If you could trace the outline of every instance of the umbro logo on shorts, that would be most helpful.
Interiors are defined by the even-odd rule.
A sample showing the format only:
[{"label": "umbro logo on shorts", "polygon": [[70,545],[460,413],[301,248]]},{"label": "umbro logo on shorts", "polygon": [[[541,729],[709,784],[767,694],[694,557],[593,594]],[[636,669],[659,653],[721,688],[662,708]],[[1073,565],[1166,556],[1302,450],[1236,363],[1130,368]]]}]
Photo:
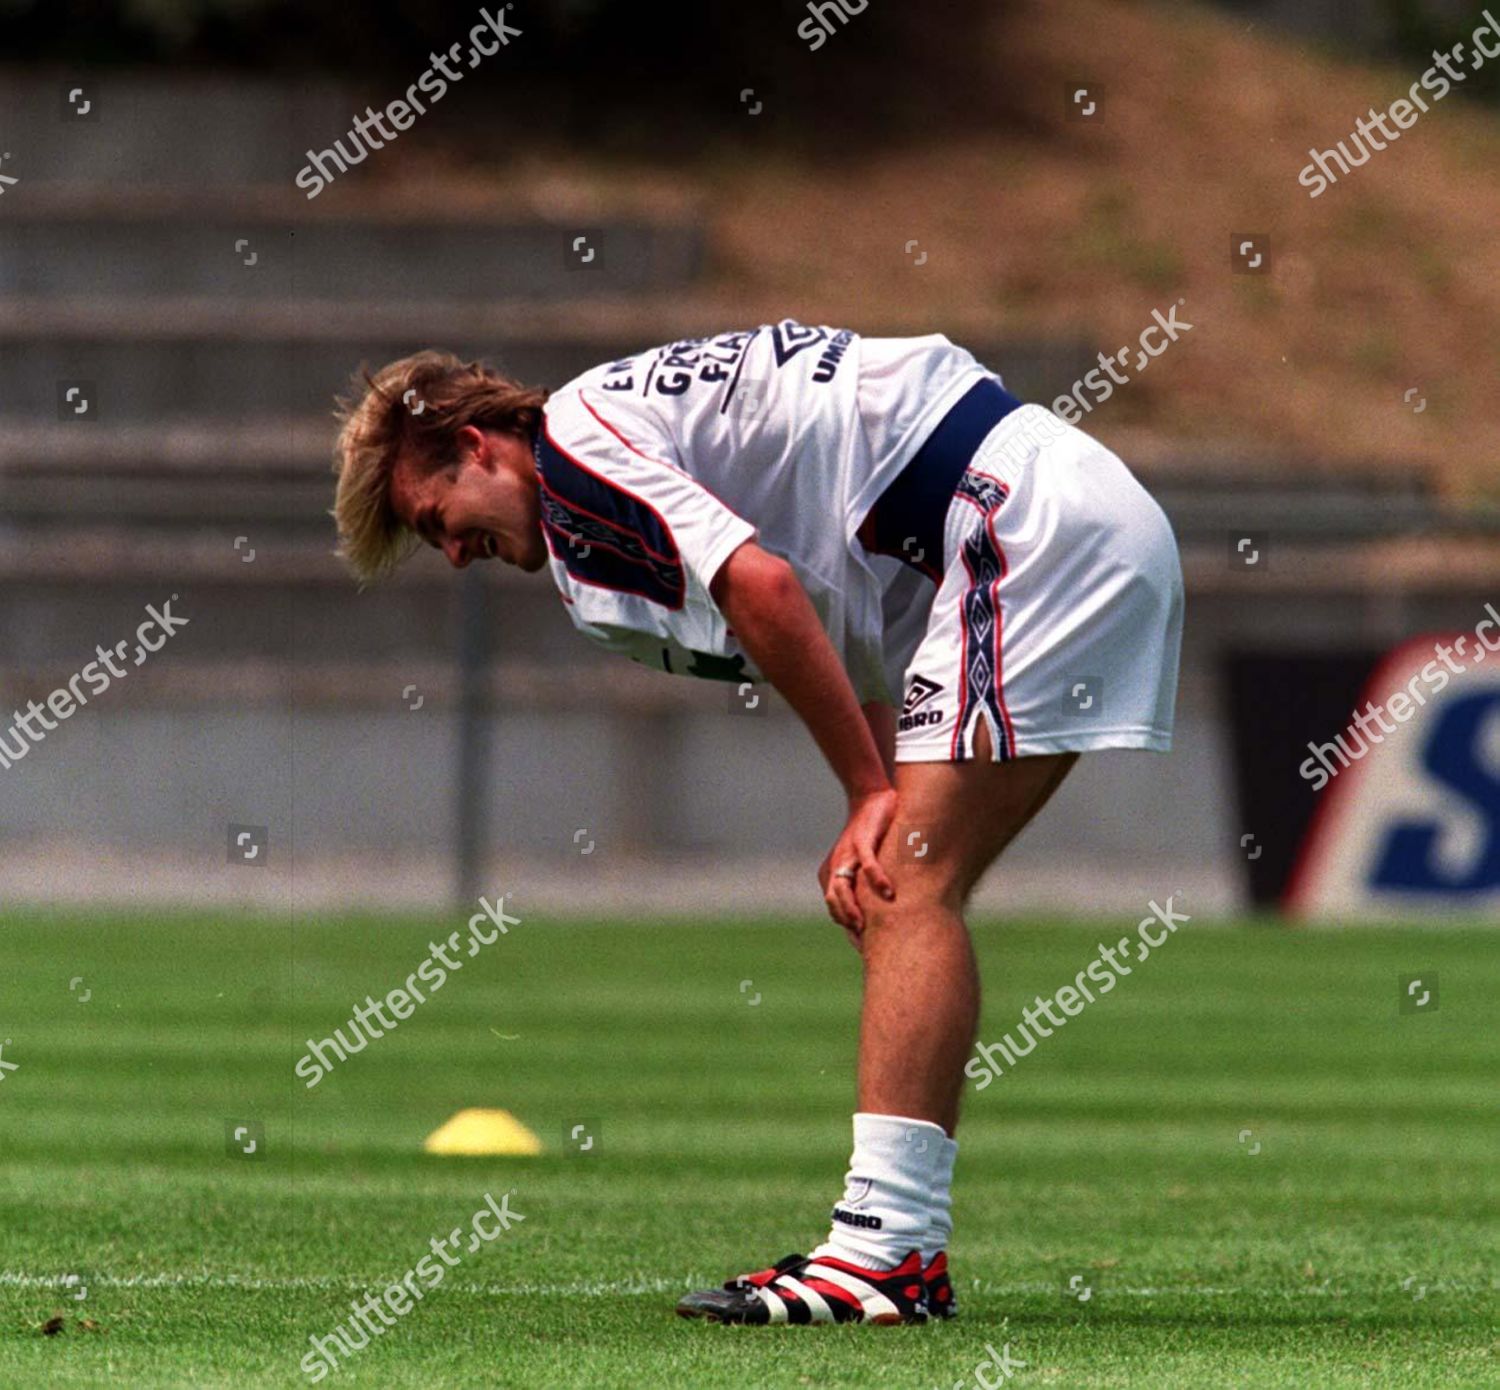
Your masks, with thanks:
[{"label": "umbro logo on shorts", "polygon": [[914,676],[906,691],[902,711],[902,715],[910,715],[921,705],[943,690],[943,686],[920,676]]},{"label": "umbro logo on shorts", "polygon": [[914,729],[936,726],[944,719],[944,710],[931,706],[920,708],[945,688],[941,685],[921,676],[913,676],[906,692],[901,715],[897,722],[898,732],[907,732]]}]

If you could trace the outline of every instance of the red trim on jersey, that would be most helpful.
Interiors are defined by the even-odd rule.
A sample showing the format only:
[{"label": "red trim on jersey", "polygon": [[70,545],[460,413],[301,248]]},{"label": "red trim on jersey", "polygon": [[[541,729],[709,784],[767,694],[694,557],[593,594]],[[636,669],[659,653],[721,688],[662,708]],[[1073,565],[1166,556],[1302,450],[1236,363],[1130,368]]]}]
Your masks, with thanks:
[{"label": "red trim on jersey", "polygon": [[580,512],[611,528],[636,536],[647,553],[669,564],[682,564],[682,556],[671,529],[662,515],[651,503],[614,479],[608,478],[591,468],[561,446],[544,423],[546,438],[558,452],[579,468],[605,485],[626,493],[655,515],[677,551],[675,555],[663,555],[648,544],[644,535],[628,526],[604,516],[568,498],[547,484],[539,470],[537,476],[540,487],[567,509]]},{"label": "red trim on jersey", "polygon": [[[616,554],[629,563],[642,567],[642,562],[638,556],[632,556],[617,546],[601,540],[591,538],[581,541],[585,546]],[[543,517],[541,525],[545,534],[557,533],[575,542],[579,540],[577,536]],[[669,557],[657,556],[649,547],[645,547],[649,553],[666,563],[681,568],[681,559],[673,560]],[[593,516],[593,513],[588,513],[581,507],[574,510],[585,511],[587,515]],[[639,538],[638,533],[631,530],[630,534]],[[555,552],[560,560],[565,557],[560,553]],[[616,525],[613,529],[627,530]]]},{"label": "red trim on jersey", "polygon": [[[550,553],[561,562],[573,582],[611,592],[640,597],[672,612],[681,611],[685,605],[687,590],[687,565],[670,527],[661,512],[646,499],[638,496],[634,491],[592,469],[561,445],[553,434],[544,414],[542,428],[546,439],[561,456],[607,488],[622,492],[650,512],[660,524],[676,554],[672,556],[661,555],[649,545],[641,532],[599,514],[563,496],[548,486],[539,468],[536,473],[539,486],[563,506],[588,516],[610,528],[636,537],[646,553],[663,562],[677,567],[682,575],[674,590],[675,602],[663,603],[660,594],[586,579],[567,566],[567,559],[553,546],[552,528],[543,520],[543,531]],[[601,542],[597,542],[604,549],[620,554],[629,563],[649,569],[643,562]]]},{"label": "red trim on jersey", "polygon": [[651,457],[633,444],[616,427],[606,420],[579,390],[578,400],[594,419],[633,453],[648,462],[672,471],[706,493],[738,519],[749,524],[748,519],[742,516],[698,480],[684,470],[669,462]]},{"label": "red trim on jersey", "polygon": [[[672,612],[680,611],[683,606],[682,601],[674,606],[662,604],[659,596],[640,590],[586,578],[570,570],[566,570],[571,583],[585,587],[598,588],[605,592],[627,594],[645,599]],[[566,558],[554,543],[550,530],[544,525],[544,535],[551,557],[566,566]],[[563,603],[576,606],[576,600],[560,593]],[[600,549],[614,549],[601,545]]]}]

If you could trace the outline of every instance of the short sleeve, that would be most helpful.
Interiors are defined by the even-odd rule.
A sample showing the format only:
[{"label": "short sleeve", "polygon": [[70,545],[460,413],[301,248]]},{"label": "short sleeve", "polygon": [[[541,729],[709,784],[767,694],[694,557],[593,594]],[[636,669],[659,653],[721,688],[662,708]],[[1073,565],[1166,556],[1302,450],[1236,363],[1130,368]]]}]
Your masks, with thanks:
[{"label": "short sleeve", "polygon": [[581,391],[549,401],[537,443],[543,528],[551,551],[577,583],[638,597],[675,612],[707,601],[710,583],[731,552],[756,535],[756,529],[679,466],[671,440],[638,413],[607,400],[597,402]]}]

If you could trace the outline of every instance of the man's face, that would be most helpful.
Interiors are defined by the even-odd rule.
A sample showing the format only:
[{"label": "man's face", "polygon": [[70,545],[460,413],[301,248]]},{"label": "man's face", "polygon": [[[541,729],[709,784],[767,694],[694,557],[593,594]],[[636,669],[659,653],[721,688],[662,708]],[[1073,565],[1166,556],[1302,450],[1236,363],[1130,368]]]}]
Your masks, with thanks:
[{"label": "man's face", "polygon": [[392,475],[390,501],[396,516],[429,544],[441,549],[455,568],[463,568],[473,560],[497,558],[531,573],[544,567],[549,554],[541,531],[537,481],[531,449],[525,439],[469,426],[459,432],[459,463],[434,470],[403,454]]}]

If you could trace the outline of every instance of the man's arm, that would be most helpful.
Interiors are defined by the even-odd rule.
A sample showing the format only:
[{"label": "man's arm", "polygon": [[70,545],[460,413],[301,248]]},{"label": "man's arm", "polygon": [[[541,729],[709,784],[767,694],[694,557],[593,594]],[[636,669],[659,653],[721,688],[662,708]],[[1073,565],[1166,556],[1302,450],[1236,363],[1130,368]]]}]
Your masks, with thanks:
[{"label": "man's arm", "polygon": [[[798,713],[844,788],[850,807],[848,823],[826,862],[832,868],[857,867],[877,891],[890,898],[893,889],[877,858],[880,842],[894,815],[895,797],[883,753],[839,659],[791,565],[751,541],[737,548],[714,575],[709,592],[754,665]],[[863,925],[851,879],[830,876],[824,889],[830,912],[846,929],[857,933]]]},{"label": "man's arm", "polygon": [[895,763],[894,759],[896,727],[896,716],[892,706],[883,702],[873,702],[862,705],[863,715],[875,741],[888,777],[893,781],[895,776]]},{"label": "man's arm", "polygon": [[850,799],[890,789],[883,758],[839,658],[822,627],[817,614],[790,565],[753,542],[745,542],[722,565],[711,583],[711,594],[738,641],[758,669],[802,718]]}]

